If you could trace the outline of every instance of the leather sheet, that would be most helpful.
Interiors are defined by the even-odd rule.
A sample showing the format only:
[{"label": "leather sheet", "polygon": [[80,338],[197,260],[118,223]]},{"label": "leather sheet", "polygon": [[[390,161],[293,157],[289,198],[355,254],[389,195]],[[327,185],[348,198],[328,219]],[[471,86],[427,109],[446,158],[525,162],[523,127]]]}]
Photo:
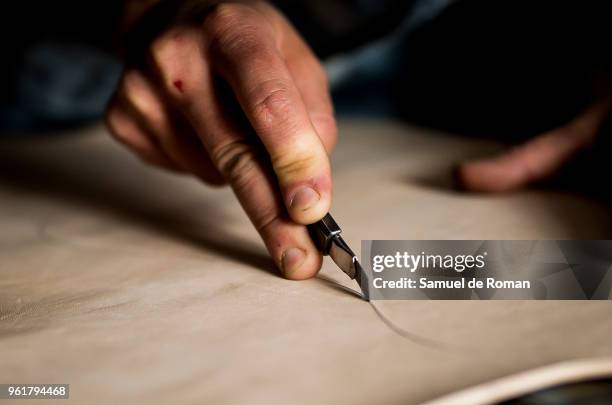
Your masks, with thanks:
[{"label": "leather sheet", "polygon": [[[278,278],[264,248],[229,190],[209,189],[192,180],[145,167],[97,127],[51,138],[18,140],[0,144],[0,383],[69,383],[73,403],[164,403],[267,404],[274,403],[395,404],[418,403],[518,372],[564,360],[612,355],[612,305],[608,302],[475,302],[381,301],[370,304],[358,298],[353,284],[328,260],[318,278],[299,283]],[[494,197],[451,192],[449,170],[456,161],[497,151],[500,145],[455,137],[391,122],[349,121],[341,122],[341,140],[334,157],[334,214],[351,246],[359,251],[360,239],[517,239],[610,238],[612,217],[606,205],[581,196],[551,191],[534,190]]]}]

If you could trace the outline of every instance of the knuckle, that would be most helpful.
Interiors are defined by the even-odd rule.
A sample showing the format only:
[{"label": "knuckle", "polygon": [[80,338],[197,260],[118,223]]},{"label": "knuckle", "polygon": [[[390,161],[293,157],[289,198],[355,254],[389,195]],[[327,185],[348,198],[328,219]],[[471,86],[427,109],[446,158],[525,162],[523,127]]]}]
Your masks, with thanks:
[{"label": "knuckle", "polygon": [[242,140],[228,143],[212,151],[211,157],[216,164],[220,173],[233,185],[239,187],[243,186],[251,180],[256,172],[258,164],[258,159],[261,152],[248,141]]},{"label": "knuckle", "polygon": [[152,42],[149,48],[148,57],[150,63],[155,70],[159,72],[163,71],[166,66],[166,61],[169,55],[171,55],[172,47],[169,43],[167,39],[163,37],[159,37]]},{"label": "knuckle", "polygon": [[271,206],[263,207],[257,210],[256,214],[253,214],[251,219],[253,224],[258,231],[263,235],[268,234],[272,229],[281,219],[279,215],[278,211],[272,204]]},{"label": "knuckle", "polygon": [[259,125],[269,125],[279,120],[283,120],[290,116],[292,106],[292,102],[289,90],[284,84],[277,81],[268,81],[258,86],[253,92],[251,99],[253,100],[252,109],[252,114]]},{"label": "knuckle", "polygon": [[[194,86],[183,86],[182,78],[186,78],[193,77],[195,72],[201,69],[205,66],[204,61],[200,60],[200,51],[198,43],[198,33],[191,29],[177,29],[168,32],[154,40],[150,47],[149,54],[150,64],[160,79],[160,85],[162,90],[176,101],[180,101],[185,99],[183,93],[185,93]],[[201,67],[200,63],[204,63]]]},{"label": "knuckle", "polygon": [[211,50],[216,57],[222,60],[240,58],[257,57],[262,59],[266,49],[263,45],[266,31],[257,17],[255,11],[248,6],[243,4],[233,4],[227,3],[219,5],[205,20],[204,25],[204,31],[210,39]]},{"label": "knuckle", "polygon": [[263,61],[268,60],[268,52],[260,32],[255,26],[244,25],[238,29],[222,31],[212,37],[211,48],[212,52],[221,62],[232,60],[248,60]]},{"label": "knuckle", "polygon": [[210,26],[212,29],[216,28],[225,29],[229,26],[232,26],[244,20],[249,11],[248,7],[242,4],[232,3],[223,3],[218,5],[210,12],[205,20],[206,25]]},{"label": "knuckle", "polygon": [[179,50],[185,46],[187,38],[182,32],[170,32],[156,38],[151,44],[149,50],[150,59],[155,67],[161,70],[166,67],[167,61],[172,60]]},{"label": "knuckle", "polygon": [[151,114],[153,110],[154,100],[150,90],[147,86],[144,78],[140,72],[134,71],[125,72],[122,82],[122,92],[127,102],[139,113],[144,116],[147,116]]}]

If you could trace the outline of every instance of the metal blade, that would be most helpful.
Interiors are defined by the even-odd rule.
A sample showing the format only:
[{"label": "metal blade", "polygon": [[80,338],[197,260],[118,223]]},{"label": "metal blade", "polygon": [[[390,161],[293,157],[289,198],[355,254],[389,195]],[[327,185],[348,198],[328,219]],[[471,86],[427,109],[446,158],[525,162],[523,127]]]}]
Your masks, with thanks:
[{"label": "metal blade", "polygon": [[331,241],[331,245],[329,250],[329,254],[332,259],[340,268],[344,272],[352,279],[354,279],[356,271],[354,263],[357,259],[355,255],[340,235],[334,236]]},{"label": "metal blade", "polygon": [[368,300],[367,292],[368,288],[366,275],[356,256],[340,235],[337,235],[332,239],[329,254],[332,259],[344,273],[346,273],[351,279],[355,279],[359,285],[365,299]]}]

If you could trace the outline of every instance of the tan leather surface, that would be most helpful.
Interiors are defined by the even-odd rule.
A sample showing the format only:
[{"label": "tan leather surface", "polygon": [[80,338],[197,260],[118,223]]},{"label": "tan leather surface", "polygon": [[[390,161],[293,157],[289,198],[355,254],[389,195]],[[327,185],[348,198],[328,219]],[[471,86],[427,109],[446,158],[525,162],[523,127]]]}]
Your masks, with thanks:
[{"label": "tan leather surface", "polygon": [[[291,403],[378,404],[416,403],[513,373],[567,359],[612,355],[612,305],[608,302],[452,302],[398,301],[376,302],[376,310],[344,287],[357,288],[327,260],[320,277],[304,282],[285,281],[276,275],[263,246],[228,190],[210,189],[190,180],[147,168],[111,140],[100,127],[52,139],[17,141],[0,145],[0,383],[70,383],[71,403],[117,403],[280,404]],[[456,160],[497,150],[498,146],[480,141],[457,138],[387,122],[342,122],[340,143],[334,158],[335,198],[333,212],[351,246],[358,250],[360,239],[519,239],[610,238],[612,219],[606,206],[585,197],[548,191],[528,191],[496,197],[460,194],[449,190],[449,169]],[[381,319],[381,315],[406,332],[402,336]]]}]

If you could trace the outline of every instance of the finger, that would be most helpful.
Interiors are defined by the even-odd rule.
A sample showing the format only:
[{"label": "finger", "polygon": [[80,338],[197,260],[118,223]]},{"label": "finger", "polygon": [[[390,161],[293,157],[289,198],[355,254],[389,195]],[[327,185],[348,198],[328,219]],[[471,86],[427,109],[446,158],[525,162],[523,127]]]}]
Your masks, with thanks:
[{"label": "finger", "polygon": [[275,263],[287,278],[302,279],[314,276],[321,266],[321,256],[314,246],[305,227],[292,222],[286,214],[273,173],[269,167],[267,154],[258,145],[257,138],[245,135],[244,131],[237,126],[235,117],[229,117],[215,92],[209,68],[199,51],[201,34],[190,30],[177,30],[158,40],[153,45],[152,58],[168,96],[177,108],[181,110],[200,136],[213,162],[232,187],[242,206],[262,238]]},{"label": "finger", "polygon": [[128,113],[125,107],[115,100],[110,105],[106,114],[106,124],[114,138],[126,146],[147,163],[172,171],[183,171],[165,153],[150,134],[140,126],[138,120]]},{"label": "finger", "polygon": [[478,160],[462,164],[458,170],[458,177],[461,184],[467,189],[472,191],[493,192],[503,192],[523,187],[529,184],[547,177],[554,173],[569,157],[576,148],[579,138],[573,137],[565,133],[556,132],[543,135],[496,157]]},{"label": "finger", "polygon": [[142,126],[146,127],[166,154],[172,160],[185,171],[194,174],[205,182],[212,185],[221,185],[225,183],[223,178],[211,161],[199,138],[190,127],[182,122],[182,118],[171,110],[163,100],[161,95],[150,80],[138,70],[130,70],[125,74],[120,86],[119,97],[125,98],[125,103],[131,107]]},{"label": "finger", "polygon": [[210,41],[209,53],[217,71],[229,83],[250,123],[267,150],[289,214],[296,222],[306,224],[319,220],[329,211],[331,203],[331,173],[329,159],[321,140],[311,122],[302,98],[276,45],[274,34],[266,19],[249,7],[241,5],[222,5],[209,15],[204,25],[206,34]]},{"label": "finger", "polygon": [[294,82],[300,93],[311,122],[320,138],[328,154],[332,152],[337,142],[337,127],[326,73],[321,64],[313,53],[293,29],[291,35],[283,44],[283,52],[286,56],[286,64]]},{"label": "finger", "polygon": [[610,107],[610,100],[604,100],[594,104],[570,123],[541,135],[497,157],[476,160],[460,165],[457,171],[458,184],[468,190],[486,192],[503,192],[523,187],[531,183],[543,180],[550,177],[581,149],[590,144],[597,134],[601,123]]}]

